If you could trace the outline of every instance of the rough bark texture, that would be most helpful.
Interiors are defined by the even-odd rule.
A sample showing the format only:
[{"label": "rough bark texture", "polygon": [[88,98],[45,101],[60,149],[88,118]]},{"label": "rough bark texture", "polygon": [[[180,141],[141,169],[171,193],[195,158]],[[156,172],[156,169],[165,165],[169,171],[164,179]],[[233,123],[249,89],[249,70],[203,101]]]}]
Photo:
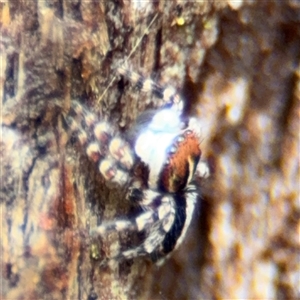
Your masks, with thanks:
[{"label": "rough bark texture", "polygon": [[[153,2],[113,1],[13,1],[1,3],[0,79],[1,113],[1,187],[0,191],[1,233],[1,298],[8,299],[245,299],[294,299],[299,297],[299,249],[299,125],[300,101],[300,6],[298,1],[229,1],[203,2],[157,1]],[[179,89],[187,100],[186,114],[199,116],[199,125],[203,130],[202,152],[214,170],[210,179],[201,182],[202,194],[200,206],[185,242],[169,261],[159,269],[143,258],[108,268],[99,267],[99,263],[118,243],[118,238],[111,236],[101,244],[88,238],[88,229],[104,219],[124,214],[130,207],[124,199],[127,187],[121,189],[107,184],[97,171],[97,167],[87,159],[83,149],[70,137],[62,118],[68,113],[71,99],[79,99],[100,116],[127,131],[138,114],[147,107],[146,97],[115,80],[110,86],[114,70],[138,44],[128,61],[130,67],[147,75],[155,74],[161,83],[170,83]],[[153,98],[149,107],[156,107]]]}]

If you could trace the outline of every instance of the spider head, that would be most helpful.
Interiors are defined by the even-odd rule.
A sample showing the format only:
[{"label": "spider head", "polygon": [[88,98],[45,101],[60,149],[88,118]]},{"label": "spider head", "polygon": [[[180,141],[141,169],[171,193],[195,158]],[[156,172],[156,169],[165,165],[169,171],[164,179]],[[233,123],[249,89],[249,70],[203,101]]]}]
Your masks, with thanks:
[{"label": "spider head", "polygon": [[201,151],[199,145],[199,140],[195,131],[186,126],[186,123],[182,121],[181,112],[171,108],[169,109],[164,109],[155,114],[146,127],[139,134],[135,143],[135,152],[140,158],[149,168],[149,177],[148,182],[149,188],[167,192],[175,193],[185,188],[187,184],[191,181],[195,171],[201,155]]}]

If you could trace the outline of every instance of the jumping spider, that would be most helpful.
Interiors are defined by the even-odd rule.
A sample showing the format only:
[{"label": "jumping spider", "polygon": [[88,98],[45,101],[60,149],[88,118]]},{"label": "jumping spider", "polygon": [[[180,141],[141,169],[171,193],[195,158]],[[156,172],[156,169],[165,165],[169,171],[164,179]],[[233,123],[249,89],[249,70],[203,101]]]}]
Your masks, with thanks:
[{"label": "jumping spider", "polygon": [[[133,219],[129,218],[123,218],[103,223],[90,231],[93,236],[105,236],[110,231],[122,232],[127,231],[144,232],[145,237],[142,243],[135,248],[123,251],[109,259],[116,260],[129,259],[141,256],[151,257],[153,261],[160,261],[180,245],[190,224],[198,196],[197,188],[192,182],[196,170],[201,156],[199,127],[195,118],[184,118],[182,112],[184,104],[182,99],[174,89],[161,87],[149,79],[145,79],[141,76],[125,68],[119,68],[117,72],[128,79],[140,89],[146,91],[152,91],[155,96],[163,100],[164,104],[161,109],[147,114],[147,120],[143,119],[140,126],[138,120],[133,139],[114,131],[112,126],[104,121],[98,121],[96,115],[77,102],[72,102],[73,117],[69,116],[67,120],[70,128],[77,136],[81,144],[85,147],[88,157],[99,165],[99,170],[106,181],[113,182],[122,186],[129,183],[131,187],[128,193],[128,199],[141,207],[141,213]],[[143,179],[132,176],[132,171],[139,163],[147,166],[147,172]]]}]

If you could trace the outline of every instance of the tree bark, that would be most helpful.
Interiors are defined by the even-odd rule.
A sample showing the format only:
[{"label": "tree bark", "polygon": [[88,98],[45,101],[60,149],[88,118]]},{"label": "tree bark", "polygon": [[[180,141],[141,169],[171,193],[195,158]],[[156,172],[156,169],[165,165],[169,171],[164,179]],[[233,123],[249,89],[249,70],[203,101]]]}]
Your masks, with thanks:
[{"label": "tree bark", "polygon": [[[90,1],[12,1],[1,3],[1,52],[1,170],[0,207],[1,217],[1,298],[8,299],[212,299],[236,298],[289,299],[299,297],[299,181],[300,47],[300,5],[295,1],[256,1],[252,3],[232,1],[199,2],[161,1],[149,2],[108,0],[104,2]],[[71,100],[78,99],[101,118],[107,120],[123,132],[129,130],[137,116],[148,107],[158,107],[156,100],[134,90],[115,77],[113,70],[125,61],[136,71],[153,76],[162,84],[171,84],[180,90],[187,103],[186,114],[196,116],[203,131],[202,152],[212,169],[210,179],[197,179],[201,187],[200,209],[195,215],[186,241],[165,265],[159,268],[147,260],[138,259],[111,267],[100,266],[101,261],[119,244],[119,238],[113,234],[103,241],[91,240],[88,233],[90,228],[102,221],[124,214],[131,208],[125,197],[128,186],[122,188],[109,185],[101,176],[96,166],[87,159],[85,152],[70,135],[63,118],[69,113]],[[121,241],[130,244],[125,235]]]}]

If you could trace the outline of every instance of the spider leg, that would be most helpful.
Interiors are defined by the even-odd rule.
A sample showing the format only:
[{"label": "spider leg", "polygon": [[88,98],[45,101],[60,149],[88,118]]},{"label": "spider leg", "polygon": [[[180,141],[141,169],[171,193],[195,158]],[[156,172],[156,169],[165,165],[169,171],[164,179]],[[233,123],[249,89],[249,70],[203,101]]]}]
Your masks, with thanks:
[{"label": "spider leg", "polygon": [[77,137],[77,138],[82,146],[86,145],[88,139],[88,135],[87,134],[83,129],[80,123],[78,122],[73,118],[69,116],[65,117],[65,120],[71,133],[71,134],[75,134]]},{"label": "spider leg", "polygon": [[189,184],[182,193],[172,194],[168,194],[169,202],[169,206],[171,205],[172,209],[161,218],[159,223],[153,225],[151,229],[148,233],[148,235],[143,244],[136,249],[126,251],[121,254],[126,259],[135,257],[137,255],[149,255],[154,262],[158,265],[162,264],[163,262],[173,250],[177,249],[184,239],[191,222],[193,214],[195,210],[198,194],[197,187],[193,184]]},{"label": "spider leg", "polygon": [[72,133],[75,133],[81,145],[86,148],[86,153],[91,160],[99,164],[99,171],[108,182],[114,182],[122,185],[126,183],[129,178],[128,171],[133,167],[135,160],[135,156],[128,143],[118,135],[116,135],[114,130],[107,122],[103,121],[99,122],[96,115],[86,109],[83,105],[76,101],[72,101],[71,108],[72,114],[66,117],[65,119]]},{"label": "spider leg", "polygon": [[146,211],[140,215],[136,218],[131,220],[129,219],[121,219],[113,221],[107,222],[105,222],[90,231],[91,235],[95,236],[98,235],[103,236],[107,235],[110,231],[115,231],[119,232],[128,231],[135,231],[139,232],[143,230],[148,226],[151,226],[155,221],[156,216],[154,212],[152,211]]},{"label": "spider leg", "polygon": [[141,245],[133,249],[130,249],[122,252],[117,256],[112,259],[116,259],[114,260],[130,259],[134,258],[138,256],[148,256],[157,251],[161,250],[160,247],[164,240],[167,232],[169,232],[174,223],[176,210],[175,209],[174,202],[171,196],[164,196],[162,199],[162,204],[158,208],[158,214],[159,216],[156,222],[154,223],[149,231],[147,236]]},{"label": "spider leg", "polygon": [[98,235],[103,236],[112,231],[122,232],[127,230],[140,232],[156,226],[156,225],[164,232],[168,231],[172,225],[172,217],[175,212],[172,196],[165,196],[153,199],[154,201],[149,205],[150,200],[145,198],[144,201],[140,202],[144,212],[133,219],[121,219],[109,222],[105,222],[90,231],[93,236]]},{"label": "spider leg", "polygon": [[[139,256],[149,255],[161,245],[167,232],[171,229],[175,219],[175,205],[173,197],[171,195],[163,196],[162,195],[158,196],[158,193],[148,190],[144,198],[140,202],[141,206],[146,210],[144,212],[134,219],[130,220],[118,220],[111,222],[106,222],[95,228],[91,232],[92,235],[96,235],[105,236],[110,231],[122,232],[127,230],[139,232],[144,231],[146,232],[146,237],[142,244],[135,248],[124,251],[120,251],[117,255],[113,256],[108,260],[118,261],[126,259],[130,259]],[[151,199],[154,201],[150,201],[150,195],[156,195],[157,197]]]},{"label": "spider leg", "polygon": [[134,72],[123,66],[117,69],[117,73],[126,77],[142,91],[148,92],[152,92],[158,98],[163,100],[164,104],[167,105],[169,104],[178,111],[182,112],[183,108],[183,102],[180,96],[173,87],[163,87],[157,84],[149,78],[146,79],[142,76]]}]

